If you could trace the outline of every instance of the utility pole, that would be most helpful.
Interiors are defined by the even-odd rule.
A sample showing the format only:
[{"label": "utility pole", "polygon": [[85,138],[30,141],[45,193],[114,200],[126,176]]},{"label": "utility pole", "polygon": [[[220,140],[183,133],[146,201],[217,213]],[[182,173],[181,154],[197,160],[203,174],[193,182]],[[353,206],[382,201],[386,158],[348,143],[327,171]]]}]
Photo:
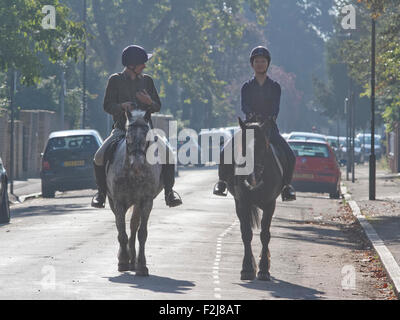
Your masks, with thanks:
[{"label": "utility pole", "polygon": [[346,119],[346,181],[350,180],[349,179],[349,128],[348,113],[349,115],[348,105],[349,99],[346,97],[344,102],[345,106],[344,111]]},{"label": "utility pole", "polygon": [[352,145],[351,152],[351,165],[352,179],[352,183],[355,183],[355,155],[354,157],[355,149],[354,151],[355,145],[355,96],[354,89],[351,96],[351,129],[352,127],[351,134]]},{"label": "utility pole", "polygon": [[61,75],[61,83],[60,102],[60,130],[64,130],[64,120],[65,116],[64,113],[65,107],[64,109],[65,103],[66,90],[65,77],[65,72],[63,67],[62,66]]},{"label": "utility pole", "polygon": [[371,47],[371,154],[369,160],[369,200],[376,200],[376,168],[375,145],[375,71],[376,63],[375,59],[376,41],[376,22],[374,18],[372,18]]},{"label": "utility pole", "polygon": [[86,34],[87,6],[87,2],[88,1],[84,0],[84,4],[83,19],[85,33],[84,46],[83,70],[83,86],[82,107],[82,126],[81,124],[82,129],[84,129],[86,124],[86,69],[87,49]]},{"label": "utility pole", "polygon": [[11,82],[10,101],[11,120],[10,123],[10,176],[9,174],[10,180],[10,193],[13,194],[14,192],[14,121],[15,115],[14,111],[15,107],[15,96],[16,90],[17,76],[17,72],[14,70],[12,70]]}]

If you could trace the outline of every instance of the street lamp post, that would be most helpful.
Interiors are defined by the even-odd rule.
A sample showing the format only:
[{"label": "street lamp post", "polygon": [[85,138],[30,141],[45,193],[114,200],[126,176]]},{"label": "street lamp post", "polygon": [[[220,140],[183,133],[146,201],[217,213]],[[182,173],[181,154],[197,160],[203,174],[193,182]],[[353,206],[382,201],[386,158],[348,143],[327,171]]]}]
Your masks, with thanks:
[{"label": "street lamp post", "polygon": [[346,119],[346,181],[350,180],[349,179],[349,129],[348,112],[349,114],[348,105],[349,99],[347,98],[345,98],[344,105],[344,111]]},{"label": "street lamp post", "polygon": [[11,118],[10,121],[10,175],[9,173],[10,181],[10,193],[14,195],[14,173],[15,169],[14,162],[14,133],[15,103],[15,98],[17,79],[17,72],[14,70],[12,70],[11,81],[10,103]]},{"label": "street lamp post", "polygon": [[369,200],[375,200],[376,196],[376,168],[375,145],[375,71],[376,63],[375,59],[376,41],[376,22],[374,18],[372,18],[371,47],[371,154],[369,160]]},{"label": "street lamp post", "polygon": [[356,182],[355,181],[355,95],[353,90],[351,97],[351,165],[352,179],[352,183]]},{"label": "street lamp post", "polygon": [[[83,69],[83,84],[82,105],[82,129],[84,129],[86,124],[86,68],[87,52],[86,54],[87,48],[86,37],[85,35],[84,44],[84,48]],[[87,2],[88,1],[84,0],[84,6],[83,17],[85,33],[86,35],[86,21],[87,13],[86,15],[87,9]]]}]

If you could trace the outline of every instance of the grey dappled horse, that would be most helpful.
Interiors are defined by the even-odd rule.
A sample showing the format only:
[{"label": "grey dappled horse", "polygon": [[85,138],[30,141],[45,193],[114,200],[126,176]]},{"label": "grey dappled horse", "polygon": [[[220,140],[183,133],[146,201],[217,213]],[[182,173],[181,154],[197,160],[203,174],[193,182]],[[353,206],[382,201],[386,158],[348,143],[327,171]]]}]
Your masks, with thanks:
[{"label": "grey dappled horse", "polygon": [[254,129],[254,171],[250,176],[239,175],[235,175],[235,164],[231,165],[232,169],[227,182],[228,190],[233,196],[235,201],[236,213],[239,219],[242,238],[244,246],[244,255],[241,273],[241,280],[253,280],[256,276],[257,266],[252,252],[251,243],[253,235],[252,229],[256,226],[259,226],[259,210],[262,209],[261,231],[260,236],[262,244],[262,249],[259,261],[257,279],[266,281],[270,280],[270,253],[268,247],[270,239],[270,229],[272,217],[274,213],[276,204],[276,199],[281,193],[283,186],[282,174],[274,155],[269,140],[272,128],[274,124],[272,119],[268,119],[262,123],[258,122],[254,122],[244,123],[239,117],[239,122],[241,129],[242,145],[246,144],[245,138],[246,138],[245,132],[250,129]]},{"label": "grey dappled horse", "polygon": [[[162,164],[149,164],[146,160],[146,151],[150,143],[145,139],[150,129],[148,123],[144,120],[145,112],[138,110],[127,112],[126,138],[119,143],[115,152],[114,158],[107,169],[107,192],[110,206],[115,216],[118,233],[118,239],[120,246],[118,256],[118,271],[136,270],[136,275],[144,276],[148,276],[148,270],[146,266],[145,249],[145,244],[147,237],[147,225],[150,213],[153,206],[153,199],[163,190],[163,183],[161,177]],[[130,223],[131,234],[129,240],[126,231],[125,217],[127,210],[133,205],[132,217]],[[136,262],[135,239],[138,230],[139,252]]]}]

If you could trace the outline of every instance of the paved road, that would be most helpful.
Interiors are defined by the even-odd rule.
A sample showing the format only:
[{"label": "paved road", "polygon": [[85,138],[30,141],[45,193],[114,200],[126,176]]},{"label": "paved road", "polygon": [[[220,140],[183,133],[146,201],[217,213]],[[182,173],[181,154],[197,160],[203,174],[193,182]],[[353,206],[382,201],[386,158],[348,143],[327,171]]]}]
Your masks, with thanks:
[{"label": "paved road", "polygon": [[[212,195],[211,189],[217,177],[216,169],[207,169],[200,170],[182,170],[175,186],[183,199],[185,205],[172,209],[166,207],[162,196],[156,199],[150,218],[149,235],[146,249],[150,278],[137,277],[131,272],[121,273],[117,272],[117,233],[112,212],[107,208],[100,211],[89,206],[92,190],[58,193],[55,199],[33,199],[12,207],[12,223],[0,226],[0,299],[201,299],[363,299],[376,298],[376,291],[366,277],[356,273],[355,288],[342,287],[345,275],[341,272],[352,267],[359,257],[354,253],[357,246],[337,225],[326,223],[337,217],[341,201],[329,199],[326,195],[308,194],[298,194],[297,202],[283,203],[279,200],[272,224],[271,255],[271,282],[241,281],[240,276],[243,249],[232,197],[220,198]],[[260,251],[259,231],[255,230],[253,241],[254,252],[256,259]]]}]

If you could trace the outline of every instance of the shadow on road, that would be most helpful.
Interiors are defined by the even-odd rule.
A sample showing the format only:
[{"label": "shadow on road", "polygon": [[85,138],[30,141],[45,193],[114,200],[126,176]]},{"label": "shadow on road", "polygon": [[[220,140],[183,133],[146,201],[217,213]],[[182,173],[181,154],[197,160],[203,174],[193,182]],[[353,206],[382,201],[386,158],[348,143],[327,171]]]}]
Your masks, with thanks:
[{"label": "shadow on road", "polygon": [[246,288],[251,289],[263,291],[270,292],[272,296],[276,298],[310,300],[321,299],[321,295],[325,293],[320,291],[310,288],[294,284],[281,280],[271,277],[271,281],[266,282],[257,280],[246,283],[236,283],[236,284]]},{"label": "shadow on road", "polygon": [[37,216],[61,215],[74,213],[78,210],[86,211],[91,210],[90,203],[84,205],[78,204],[48,205],[44,205],[25,207],[18,207],[12,208],[11,214],[12,218],[19,218]]},{"label": "shadow on road", "polygon": [[[344,232],[342,231],[339,223],[326,223],[315,221],[295,221],[282,218],[274,218],[275,222],[275,227],[287,230],[287,232],[275,236],[273,237],[288,240],[294,240],[299,243],[302,241],[321,244],[334,246],[351,249],[357,249],[357,244],[350,241]],[[279,224],[279,222],[289,222],[289,225]]]},{"label": "shadow on road", "polygon": [[132,288],[139,289],[147,290],[155,292],[173,293],[178,294],[183,294],[187,291],[191,290],[195,285],[193,282],[184,280],[178,280],[166,277],[163,277],[152,275],[148,277],[140,277],[130,273],[124,273],[116,277],[112,277],[108,278],[110,282],[117,283],[132,285]]}]

